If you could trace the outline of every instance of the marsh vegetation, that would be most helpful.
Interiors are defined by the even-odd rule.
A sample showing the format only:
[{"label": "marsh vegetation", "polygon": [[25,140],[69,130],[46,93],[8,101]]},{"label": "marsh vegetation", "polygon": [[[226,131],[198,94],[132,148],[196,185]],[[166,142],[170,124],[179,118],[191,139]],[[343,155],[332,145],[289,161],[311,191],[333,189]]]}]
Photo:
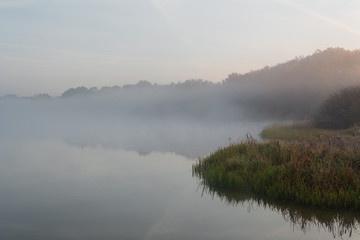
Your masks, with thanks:
[{"label": "marsh vegetation", "polygon": [[322,207],[360,209],[360,147],[357,138],[350,139],[334,138],[325,141],[318,139],[304,139],[300,141],[272,141],[261,143],[251,140],[231,145],[225,148],[220,149],[214,153],[202,159],[193,167],[193,171],[206,185],[238,191],[252,192],[271,199],[295,202],[301,204]]}]

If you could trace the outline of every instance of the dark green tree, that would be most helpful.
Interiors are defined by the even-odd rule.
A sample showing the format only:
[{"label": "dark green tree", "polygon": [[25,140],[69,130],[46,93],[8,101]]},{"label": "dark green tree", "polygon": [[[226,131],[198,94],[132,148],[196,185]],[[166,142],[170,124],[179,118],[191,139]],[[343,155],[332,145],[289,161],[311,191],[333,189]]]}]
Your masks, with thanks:
[{"label": "dark green tree", "polygon": [[355,86],[357,87],[352,87],[343,89],[333,94],[326,100],[323,103],[320,107],[318,112],[314,115],[314,121],[315,127],[319,128],[328,129],[343,129],[348,128],[360,122],[360,86]]}]

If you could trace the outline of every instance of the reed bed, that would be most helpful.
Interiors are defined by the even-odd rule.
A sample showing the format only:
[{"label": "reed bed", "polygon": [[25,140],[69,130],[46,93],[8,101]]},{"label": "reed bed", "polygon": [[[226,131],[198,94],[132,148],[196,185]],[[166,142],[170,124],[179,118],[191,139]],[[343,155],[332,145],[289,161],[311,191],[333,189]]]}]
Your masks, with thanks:
[{"label": "reed bed", "polygon": [[193,174],[202,179],[203,183],[211,188],[213,187],[231,190],[250,192],[265,196],[271,199],[294,202],[302,204],[320,207],[337,208],[360,209],[360,141],[359,137],[347,138],[336,137],[327,139],[305,139],[293,141],[272,141],[260,143],[252,139],[220,149],[207,157],[200,159],[197,164],[193,165]]},{"label": "reed bed", "polygon": [[315,128],[311,122],[299,122],[301,123],[289,124],[275,124],[268,126],[262,130],[261,134],[260,134],[263,139],[272,140],[283,140],[287,141],[292,140],[312,139],[325,140],[329,140],[337,136],[338,136],[344,139],[351,138],[355,136],[360,136],[360,128],[355,126],[351,128],[338,130],[330,130]]}]

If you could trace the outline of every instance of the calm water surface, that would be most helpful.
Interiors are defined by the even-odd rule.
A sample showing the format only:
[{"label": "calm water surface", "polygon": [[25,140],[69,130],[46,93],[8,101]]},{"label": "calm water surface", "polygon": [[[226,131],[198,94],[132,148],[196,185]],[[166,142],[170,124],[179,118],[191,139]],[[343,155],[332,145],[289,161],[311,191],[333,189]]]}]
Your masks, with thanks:
[{"label": "calm water surface", "polygon": [[70,131],[66,134],[35,134],[23,131],[24,137],[18,131],[16,137],[1,137],[0,145],[0,239],[179,239],[350,239],[359,239],[359,214],[348,212],[335,212],[313,209],[302,209],[298,207],[268,202],[248,196],[244,196],[218,191],[209,193],[199,179],[192,176],[192,166],[200,156],[243,136],[250,129],[255,137],[265,123],[239,123],[227,125],[179,124],[162,123],[157,125],[153,124],[150,129],[143,126],[131,136],[122,132],[98,131]]}]

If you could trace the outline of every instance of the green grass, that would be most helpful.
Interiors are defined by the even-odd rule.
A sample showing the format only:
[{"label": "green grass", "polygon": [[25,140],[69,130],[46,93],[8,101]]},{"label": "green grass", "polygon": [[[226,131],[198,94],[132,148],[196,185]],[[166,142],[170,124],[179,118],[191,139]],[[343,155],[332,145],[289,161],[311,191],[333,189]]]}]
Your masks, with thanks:
[{"label": "green grass", "polygon": [[339,208],[360,209],[360,149],[359,138],[355,137],[350,138],[330,137],[325,139],[315,138],[304,138],[294,141],[272,141],[261,143],[251,140],[223,148],[206,157],[193,166],[193,173],[202,180],[203,184],[210,188],[221,188],[235,191],[250,192],[265,196],[271,199],[294,202],[302,204],[320,207]]}]

